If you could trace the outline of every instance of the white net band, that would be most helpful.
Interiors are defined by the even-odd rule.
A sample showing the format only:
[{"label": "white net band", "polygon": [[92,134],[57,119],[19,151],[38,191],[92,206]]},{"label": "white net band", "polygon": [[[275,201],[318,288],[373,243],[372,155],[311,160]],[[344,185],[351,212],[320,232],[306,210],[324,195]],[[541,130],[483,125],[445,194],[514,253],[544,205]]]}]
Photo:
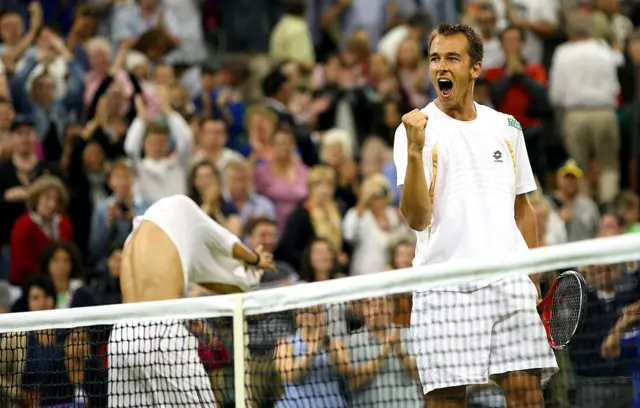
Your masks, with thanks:
[{"label": "white net band", "polygon": [[[138,322],[142,319],[146,321],[204,318],[231,316],[241,311],[246,316],[290,310],[321,304],[334,304],[389,294],[411,292],[418,288],[423,289],[457,282],[471,277],[480,278],[498,274],[502,275],[531,274],[563,269],[583,265],[606,264],[640,260],[640,236],[626,235],[541,248],[507,258],[480,261],[472,260],[457,261],[428,266],[385,272],[333,281],[329,281],[230,295],[156,302],[102,306],[89,308],[0,315],[0,332],[24,331],[48,328],[69,328],[83,326]],[[242,309],[238,310],[238,299],[242,299]]]}]

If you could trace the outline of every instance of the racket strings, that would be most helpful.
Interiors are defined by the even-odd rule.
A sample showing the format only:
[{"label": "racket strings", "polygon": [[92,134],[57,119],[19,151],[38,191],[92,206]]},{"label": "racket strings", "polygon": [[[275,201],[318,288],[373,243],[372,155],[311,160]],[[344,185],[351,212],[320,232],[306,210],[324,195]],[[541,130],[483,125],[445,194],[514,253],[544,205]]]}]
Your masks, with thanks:
[{"label": "racket strings", "polygon": [[556,344],[567,344],[571,339],[574,334],[580,319],[582,296],[581,284],[574,278],[566,278],[559,281],[553,300],[551,311],[551,316],[549,325],[551,337]]}]

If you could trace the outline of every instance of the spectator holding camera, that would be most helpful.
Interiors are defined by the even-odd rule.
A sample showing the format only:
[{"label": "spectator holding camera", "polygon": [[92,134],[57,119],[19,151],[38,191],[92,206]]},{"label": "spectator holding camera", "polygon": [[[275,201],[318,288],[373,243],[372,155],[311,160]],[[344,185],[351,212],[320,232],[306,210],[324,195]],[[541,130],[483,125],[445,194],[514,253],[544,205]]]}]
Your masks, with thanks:
[{"label": "spectator holding camera", "polygon": [[114,163],[109,173],[108,184],[113,193],[110,197],[98,204],[94,209],[91,221],[91,232],[89,242],[89,254],[91,260],[97,265],[103,265],[108,256],[111,243],[115,241],[124,241],[131,231],[133,218],[138,215],[142,215],[152,203],[150,199],[134,193],[133,185],[135,176],[133,168],[126,160],[121,160]]},{"label": "spectator holding camera", "polygon": [[385,177],[380,174],[375,174],[364,181],[360,194],[358,204],[346,213],[343,223],[343,235],[345,240],[354,246],[351,262],[350,276],[354,276],[383,271],[389,263],[388,256],[392,243],[410,231],[405,227],[397,210],[392,204],[392,192],[389,184]]}]

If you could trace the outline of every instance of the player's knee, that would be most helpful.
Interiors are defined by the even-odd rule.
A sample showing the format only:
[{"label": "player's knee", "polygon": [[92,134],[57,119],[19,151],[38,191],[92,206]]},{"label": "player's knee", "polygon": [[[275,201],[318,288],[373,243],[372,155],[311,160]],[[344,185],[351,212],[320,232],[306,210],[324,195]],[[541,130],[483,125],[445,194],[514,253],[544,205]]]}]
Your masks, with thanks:
[{"label": "player's knee", "polygon": [[464,408],[466,401],[466,386],[460,386],[458,387],[451,387],[434,390],[429,392],[426,396],[427,408],[434,408],[441,407],[446,405],[448,407],[457,405]]}]

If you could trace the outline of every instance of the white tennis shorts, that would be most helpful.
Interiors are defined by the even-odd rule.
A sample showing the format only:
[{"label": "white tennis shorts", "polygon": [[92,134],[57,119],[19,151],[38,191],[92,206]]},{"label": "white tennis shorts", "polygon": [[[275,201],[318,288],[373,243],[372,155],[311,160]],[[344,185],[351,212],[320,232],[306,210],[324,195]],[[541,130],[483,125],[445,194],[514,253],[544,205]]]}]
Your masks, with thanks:
[{"label": "white tennis shorts", "polygon": [[541,369],[543,379],[550,378],[558,369],[554,354],[548,342],[544,327],[536,310],[537,292],[535,286],[525,274],[499,280],[477,290],[467,292],[436,290],[414,293],[411,321],[413,340],[413,351],[418,367],[424,394],[437,389],[487,383],[490,376],[515,371]]},{"label": "white tennis shorts", "polygon": [[198,355],[198,340],[187,331],[182,322],[172,321],[130,325],[114,325],[109,342],[109,400],[108,404],[110,408],[131,408],[154,407],[159,408],[188,407],[217,407],[208,376]]}]

